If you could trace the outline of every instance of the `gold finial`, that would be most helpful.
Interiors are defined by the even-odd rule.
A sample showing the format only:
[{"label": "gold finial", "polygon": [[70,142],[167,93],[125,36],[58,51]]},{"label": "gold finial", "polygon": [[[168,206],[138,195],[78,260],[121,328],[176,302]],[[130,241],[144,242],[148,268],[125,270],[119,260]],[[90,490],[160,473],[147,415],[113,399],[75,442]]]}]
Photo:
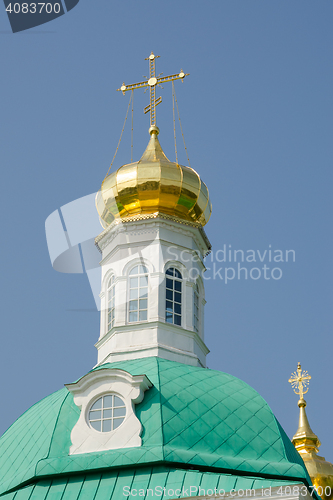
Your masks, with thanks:
[{"label": "gold finial", "polygon": [[296,433],[292,438],[292,442],[296,449],[300,454],[305,464],[317,493],[324,500],[333,500],[333,465],[318,455],[320,445],[320,441],[315,433],[311,429],[306,413],[306,403],[303,396],[308,392],[308,388],[311,377],[307,371],[302,371],[300,362],[298,364],[297,371],[293,372],[289,380],[295,393],[301,397],[298,402],[299,410],[299,424]]},{"label": "gold finial", "polygon": [[155,98],[156,90],[156,86],[157,86],[163,83],[180,79],[183,80],[185,76],[187,76],[190,74],[185,74],[182,69],[180,73],[163,77],[157,76],[156,78],[155,65],[155,60],[160,57],[155,55],[151,52],[150,56],[144,60],[149,60],[149,77],[146,81],[135,83],[136,84],[125,85],[125,83],[117,90],[122,92],[124,95],[126,91],[142,88],[149,87],[150,89],[150,104],[144,108],[144,114],[150,112],[150,131],[152,127],[156,127],[156,106],[162,101],[162,97]]},{"label": "gold finial", "polygon": [[300,409],[299,424],[297,431],[292,440],[293,443],[296,448],[301,454],[313,451],[317,453],[320,445],[320,442],[318,438],[313,432],[309,424],[305,410],[306,402],[303,397],[308,391],[309,382],[311,378],[307,371],[302,371],[300,362],[299,364],[298,362],[297,371],[293,372],[288,382],[290,382],[295,393],[300,396],[298,403]]},{"label": "gold finial", "polygon": [[308,392],[309,388],[309,382],[311,378],[307,371],[302,371],[300,362],[299,364],[298,362],[297,371],[293,372],[291,376],[288,381],[292,386],[295,393],[301,397],[298,403],[299,406],[307,406],[303,396]]}]

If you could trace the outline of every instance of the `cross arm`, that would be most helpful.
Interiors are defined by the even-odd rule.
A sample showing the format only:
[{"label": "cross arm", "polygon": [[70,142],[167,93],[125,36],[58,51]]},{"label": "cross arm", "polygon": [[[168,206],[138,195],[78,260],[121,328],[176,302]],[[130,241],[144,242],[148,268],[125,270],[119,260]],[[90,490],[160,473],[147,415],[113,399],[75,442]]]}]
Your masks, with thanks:
[{"label": "cross arm", "polygon": [[160,77],[155,80],[157,80],[157,84],[159,84],[167,82],[185,78],[185,76],[189,76],[189,74],[185,74],[182,70],[179,74],[176,74],[163,77]]},{"label": "cross arm", "polygon": [[[117,91],[122,91],[124,95],[126,91],[152,86],[149,80],[145,81],[127,85],[123,84]],[[179,74],[169,75],[170,76],[161,77],[154,79],[155,81],[155,85],[167,82],[185,78],[185,76],[189,76],[189,74],[185,74],[182,70]]]},{"label": "cross arm", "polygon": [[142,81],[144,82],[140,82],[133,84],[127,85],[126,86],[124,82],[123,85],[116,91],[122,91],[124,95],[127,90],[133,90],[139,88],[144,88],[149,86],[148,83],[148,81]]}]

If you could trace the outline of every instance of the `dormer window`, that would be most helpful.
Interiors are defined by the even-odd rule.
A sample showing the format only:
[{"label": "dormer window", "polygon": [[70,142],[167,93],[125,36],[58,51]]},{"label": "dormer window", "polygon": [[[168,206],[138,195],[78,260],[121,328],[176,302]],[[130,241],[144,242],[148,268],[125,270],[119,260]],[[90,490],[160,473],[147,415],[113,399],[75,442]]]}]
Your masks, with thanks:
[{"label": "dormer window", "polygon": [[110,329],[114,326],[115,316],[115,279],[113,274],[108,281],[107,288],[107,306],[108,304],[107,311],[107,331],[112,330]]},{"label": "dormer window", "polygon": [[109,394],[99,398],[91,407],[88,416],[89,425],[94,429],[100,432],[110,432],[120,426],[124,420],[126,415],[126,406],[123,400],[118,396],[114,394]]},{"label": "dormer window", "polygon": [[75,383],[65,385],[74,397],[74,404],[78,407],[80,415],[71,432],[71,444],[69,454],[72,455],[96,452],[98,453],[109,450],[142,446],[141,438],[142,428],[141,423],[135,414],[135,405],[140,403],[143,399],[145,390],[153,386],[145,375],[138,375],[134,376],[122,369],[102,367],[91,372]]},{"label": "dormer window", "polygon": [[129,276],[129,291],[128,314],[128,318],[129,322],[133,322],[146,321],[148,316],[148,270],[146,266],[142,265],[137,265],[130,271]]},{"label": "dormer window", "polygon": [[169,323],[181,326],[182,302],[182,274],[175,268],[171,267],[166,270],[166,322]]}]

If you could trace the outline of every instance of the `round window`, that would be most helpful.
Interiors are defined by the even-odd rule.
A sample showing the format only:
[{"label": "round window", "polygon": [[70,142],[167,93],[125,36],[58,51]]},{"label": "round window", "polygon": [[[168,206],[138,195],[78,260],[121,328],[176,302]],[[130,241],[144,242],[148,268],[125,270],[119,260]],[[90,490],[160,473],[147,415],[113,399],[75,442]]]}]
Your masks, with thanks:
[{"label": "round window", "polygon": [[98,399],[90,408],[88,416],[88,420],[91,427],[100,432],[109,432],[120,426],[124,420],[126,415],[126,407],[124,401],[119,397],[113,394],[108,394]]}]

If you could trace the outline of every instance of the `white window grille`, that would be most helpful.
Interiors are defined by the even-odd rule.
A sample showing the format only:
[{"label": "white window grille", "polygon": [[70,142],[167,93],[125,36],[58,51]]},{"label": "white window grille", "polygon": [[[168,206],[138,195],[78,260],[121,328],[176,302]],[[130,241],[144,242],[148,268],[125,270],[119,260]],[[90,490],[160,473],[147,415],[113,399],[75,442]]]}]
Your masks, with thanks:
[{"label": "white window grille", "polygon": [[90,426],[94,429],[100,432],[110,432],[120,426],[124,420],[126,415],[126,407],[124,401],[118,396],[114,394],[108,394],[98,399],[90,408],[88,419]]},{"label": "white window grille", "polygon": [[166,270],[166,322],[169,323],[181,326],[182,304],[182,274],[175,268],[171,267]]},{"label": "white window grille", "polygon": [[130,271],[129,276],[129,291],[128,314],[128,318],[129,322],[146,321],[148,316],[148,269],[143,265],[137,265]]}]

